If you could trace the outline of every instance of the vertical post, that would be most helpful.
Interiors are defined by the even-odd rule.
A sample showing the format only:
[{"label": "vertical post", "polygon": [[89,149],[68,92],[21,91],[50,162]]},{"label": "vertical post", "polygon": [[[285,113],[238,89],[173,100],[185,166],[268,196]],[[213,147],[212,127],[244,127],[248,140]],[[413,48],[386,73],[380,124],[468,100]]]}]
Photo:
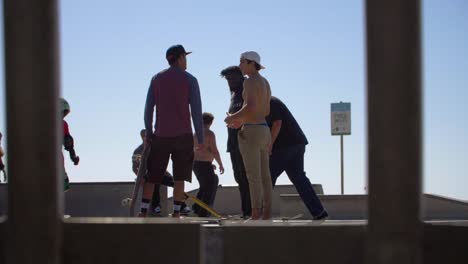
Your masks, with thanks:
[{"label": "vertical post", "polygon": [[343,135],[340,135],[341,155],[341,193],[343,196],[344,192],[344,159],[343,142]]},{"label": "vertical post", "polygon": [[169,214],[168,209],[168,201],[167,186],[163,185],[160,185],[160,196],[161,210],[161,214],[162,216],[166,216]]},{"label": "vertical post", "polygon": [[61,263],[63,197],[63,178],[58,174],[59,162],[59,145],[60,139],[58,98],[59,90],[58,13],[56,0],[4,0],[4,31],[5,65],[9,177],[8,194],[7,245],[7,263],[16,264],[49,263],[56,264]]},{"label": "vertical post", "polygon": [[412,264],[422,263],[422,223],[420,219],[421,179],[422,128],[421,121],[421,56],[420,23],[420,0],[366,0],[367,60],[368,140],[369,210],[368,238],[366,261],[373,264],[389,263]]}]

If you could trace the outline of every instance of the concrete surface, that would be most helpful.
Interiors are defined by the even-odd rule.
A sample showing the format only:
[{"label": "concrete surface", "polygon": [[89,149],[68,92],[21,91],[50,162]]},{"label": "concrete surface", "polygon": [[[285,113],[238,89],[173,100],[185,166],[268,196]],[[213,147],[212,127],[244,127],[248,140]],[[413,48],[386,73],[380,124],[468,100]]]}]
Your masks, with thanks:
[{"label": "concrete surface", "polygon": [[[424,220],[468,220],[468,202],[461,201],[431,194],[424,194],[421,199],[422,205],[422,216]],[[328,211],[330,215],[329,219],[353,220],[362,219],[367,219],[367,195],[318,195],[324,206]],[[303,214],[302,219],[310,219],[311,215],[306,208],[301,199],[297,194],[280,194],[280,216],[291,216],[299,214]]]},{"label": "concrete surface", "polygon": [[71,218],[66,220],[64,231],[63,259],[65,264],[107,263],[120,264],[137,263],[141,264],[164,263],[189,263],[200,264],[200,225],[195,223],[176,221],[169,218],[160,219],[150,218]]},{"label": "concrete surface", "polygon": [[[89,182],[87,183],[71,183],[71,190],[65,194],[65,214],[80,217],[124,217],[128,216],[129,208],[121,205],[122,200],[131,197],[133,190],[134,182]],[[228,215],[240,214],[240,196],[237,186],[219,186],[214,208],[223,214]],[[284,193],[288,194],[297,193],[295,189],[292,185],[279,185],[275,187],[273,194],[273,214],[279,216],[280,214],[279,206],[280,200],[280,194]],[[6,198],[7,184],[0,184],[0,215],[5,215],[7,208]],[[323,194],[323,190],[321,184],[314,184],[313,186],[317,193]],[[172,199],[168,199],[168,211],[172,212]],[[193,195],[197,195],[198,189],[188,192]]]}]

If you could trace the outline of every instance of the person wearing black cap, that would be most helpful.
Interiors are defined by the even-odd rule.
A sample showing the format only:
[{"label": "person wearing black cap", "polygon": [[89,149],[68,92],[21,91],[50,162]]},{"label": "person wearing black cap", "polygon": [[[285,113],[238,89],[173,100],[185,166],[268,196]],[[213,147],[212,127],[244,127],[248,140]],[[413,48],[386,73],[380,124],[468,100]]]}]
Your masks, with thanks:
[{"label": "person wearing black cap", "polygon": [[[140,216],[146,216],[152,196],[155,184],[161,184],[168,165],[169,157],[172,161],[174,181],[174,204],[173,217],[179,217],[184,198],[184,181],[192,182],[192,167],[194,155],[194,145],[190,118],[192,118],[197,138],[197,148],[203,148],[204,139],[202,113],[202,107],[198,82],[194,76],[187,72],[187,61],[186,56],[192,52],[186,52],[182,45],[173,45],[166,51],[166,58],[170,67],[156,74],[152,79],[147,94],[144,117],[146,133],[145,146],[150,146],[151,150],[147,160],[148,173],[144,184]],[[153,117],[155,107],[156,111],[155,129],[153,133]]]},{"label": "person wearing black cap", "polygon": [[[245,220],[251,216],[251,204],[249,186],[241,153],[240,153],[238,141],[238,133],[241,129],[232,128],[228,127],[228,131],[227,150],[230,154],[231,162],[235,181],[237,182],[240,193],[242,216]],[[242,97],[243,89],[243,83],[245,79],[239,67],[237,66],[231,66],[221,70],[221,76],[225,78],[228,84],[230,90],[231,98],[229,109],[229,113],[232,114],[240,110],[244,101]]]}]

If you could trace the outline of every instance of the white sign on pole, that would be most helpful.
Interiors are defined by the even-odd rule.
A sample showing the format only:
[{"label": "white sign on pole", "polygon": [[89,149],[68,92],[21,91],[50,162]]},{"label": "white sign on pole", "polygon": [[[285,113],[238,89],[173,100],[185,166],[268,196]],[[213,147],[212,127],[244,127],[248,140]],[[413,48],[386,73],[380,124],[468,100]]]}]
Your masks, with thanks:
[{"label": "white sign on pole", "polygon": [[351,135],[351,104],[349,103],[345,103],[339,102],[341,103],[332,103],[331,106],[331,134],[334,135]]}]

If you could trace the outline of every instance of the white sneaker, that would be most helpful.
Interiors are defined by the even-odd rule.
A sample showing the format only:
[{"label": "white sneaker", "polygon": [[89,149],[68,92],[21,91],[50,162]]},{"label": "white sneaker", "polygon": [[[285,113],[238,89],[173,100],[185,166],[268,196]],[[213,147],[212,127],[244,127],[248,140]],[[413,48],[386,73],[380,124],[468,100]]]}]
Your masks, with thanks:
[{"label": "white sneaker", "polygon": [[191,213],[192,211],[189,206],[187,206],[183,208],[180,212],[180,214],[187,215]]},{"label": "white sneaker", "polygon": [[161,207],[160,206],[156,206],[153,211],[154,214],[161,214]]}]

